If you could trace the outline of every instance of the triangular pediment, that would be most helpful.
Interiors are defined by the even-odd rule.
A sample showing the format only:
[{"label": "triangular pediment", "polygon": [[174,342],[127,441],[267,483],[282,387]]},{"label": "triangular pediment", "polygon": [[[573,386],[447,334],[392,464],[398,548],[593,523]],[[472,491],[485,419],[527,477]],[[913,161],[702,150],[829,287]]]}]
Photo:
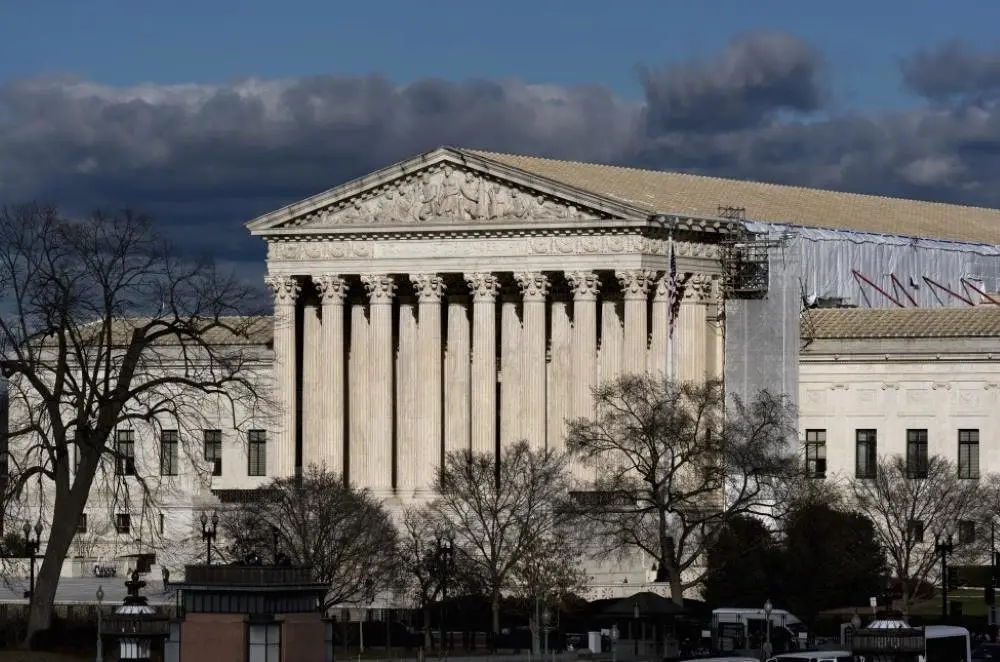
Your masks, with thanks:
[{"label": "triangular pediment", "polygon": [[604,219],[643,218],[646,214],[622,204],[567,187],[460,150],[444,148],[384,169],[253,220],[246,225],[254,233],[283,230],[332,228],[348,226],[385,226],[459,224],[597,221]]}]

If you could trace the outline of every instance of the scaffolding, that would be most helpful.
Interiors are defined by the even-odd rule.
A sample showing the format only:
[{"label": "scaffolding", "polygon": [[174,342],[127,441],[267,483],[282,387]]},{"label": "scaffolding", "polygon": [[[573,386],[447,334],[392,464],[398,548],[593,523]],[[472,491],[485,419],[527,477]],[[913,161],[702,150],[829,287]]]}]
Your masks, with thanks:
[{"label": "scaffolding", "polygon": [[[721,242],[720,258],[723,274],[723,296],[727,299],[762,299],[768,294],[770,277],[770,250],[783,246],[788,237],[788,233],[777,235],[749,231],[744,225],[744,230],[728,236]],[[718,211],[719,217],[732,220],[745,221],[746,212],[745,208],[719,206]]]}]

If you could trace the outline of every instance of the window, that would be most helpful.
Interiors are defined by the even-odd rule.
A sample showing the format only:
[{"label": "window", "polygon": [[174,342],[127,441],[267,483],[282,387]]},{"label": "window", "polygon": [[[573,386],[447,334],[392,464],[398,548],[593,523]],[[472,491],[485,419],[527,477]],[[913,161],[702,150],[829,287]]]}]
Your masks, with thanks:
[{"label": "window", "polygon": [[222,430],[203,430],[203,452],[204,460],[213,464],[212,476],[222,476]]},{"label": "window", "polygon": [[88,522],[86,513],[82,513],[79,520],[77,528],[76,533],[81,534],[86,534],[88,530]]},{"label": "window", "polygon": [[966,429],[958,431],[958,472],[959,478],[966,479],[979,479],[979,470],[979,429]]},{"label": "window", "polygon": [[971,544],[975,542],[976,538],[976,526],[974,521],[968,520],[962,520],[958,522],[958,540],[959,544]]},{"label": "window", "polygon": [[116,530],[118,534],[129,534],[131,530],[131,516],[128,514],[116,514],[115,524]]},{"label": "window", "polygon": [[908,522],[907,529],[908,537],[914,542],[919,543],[924,541],[924,525],[922,521],[916,520],[912,520]]},{"label": "window", "polygon": [[263,430],[250,430],[248,433],[248,476],[267,476],[266,447],[266,432]]},{"label": "window", "polygon": [[281,623],[249,623],[248,628],[248,662],[280,662],[281,634]]},{"label": "window", "polygon": [[928,476],[928,435],[926,429],[908,429],[906,435],[907,444],[906,465],[907,477],[913,479],[926,479]]},{"label": "window", "polygon": [[130,429],[120,429],[116,431],[116,474],[120,476],[135,476],[135,443],[134,430]]},{"label": "window", "polygon": [[160,444],[160,476],[174,476],[178,475],[179,442],[178,430],[162,430]]},{"label": "window", "polygon": [[806,442],[805,446],[806,454],[806,469],[808,477],[817,478],[825,478],[826,470],[826,430],[816,429],[806,430]]},{"label": "window", "polygon": [[877,467],[877,431],[873,429],[858,429],[856,432],[856,478],[863,479],[871,479],[875,478]]},{"label": "window", "polygon": [[163,513],[160,513],[158,517],[158,530],[160,535],[163,535],[165,530],[165,517]]}]

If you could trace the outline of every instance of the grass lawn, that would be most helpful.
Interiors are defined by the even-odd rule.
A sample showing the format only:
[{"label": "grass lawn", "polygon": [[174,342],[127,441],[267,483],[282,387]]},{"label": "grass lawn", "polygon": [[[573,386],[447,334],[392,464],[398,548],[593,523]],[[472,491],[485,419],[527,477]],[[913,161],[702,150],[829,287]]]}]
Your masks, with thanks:
[{"label": "grass lawn", "polygon": [[90,660],[94,657],[93,653],[81,652],[77,654],[60,653],[52,652],[41,652],[10,650],[0,650],[0,662],[78,662],[85,659]]},{"label": "grass lawn", "polygon": [[[963,603],[963,615],[985,617],[988,613],[988,607],[985,603],[983,589],[960,589],[949,593],[949,601],[959,601]],[[911,614],[923,616],[939,616],[941,612],[941,598],[940,594],[934,598],[916,602],[911,610]]]}]

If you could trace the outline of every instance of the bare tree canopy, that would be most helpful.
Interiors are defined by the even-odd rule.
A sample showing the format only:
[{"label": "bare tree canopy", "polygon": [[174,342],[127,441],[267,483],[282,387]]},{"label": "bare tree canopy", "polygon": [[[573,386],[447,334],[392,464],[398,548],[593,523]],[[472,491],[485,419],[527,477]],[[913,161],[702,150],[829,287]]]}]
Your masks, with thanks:
[{"label": "bare tree canopy", "polygon": [[[533,450],[526,442],[522,441],[503,448],[498,461],[493,454],[458,451],[447,454],[444,464],[438,471],[436,481],[437,498],[429,505],[431,516],[453,536],[457,551],[491,600],[494,635],[499,632],[499,610],[501,596],[516,589],[518,582],[527,578],[517,573],[530,565],[529,559],[559,530],[562,503],[569,488],[567,456],[547,450]],[[550,569],[546,577],[559,576]]]},{"label": "bare tree canopy", "polygon": [[594,388],[595,418],[571,421],[567,441],[568,449],[597,470],[597,478],[578,499],[577,512],[592,524],[605,556],[640,550],[655,559],[658,567],[657,581],[670,581],[672,598],[681,605],[684,591],[703,582],[704,555],[721,526],[737,515],[754,514],[773,516],[775,499],[798,468],[794,410],[787,398],[762,391],[749,403],[736,399],[725,413],[725,395],[721,382],[679,384],[645,375],[626,375]]},{"label": "bare tree canopy", "polygon": [[[873,479],[855,478],[850,485],[853,507],[873,523],[877,536],[889,559],[889,568],[900,584],[904,612],[908,612],[921,586],[936,576],[940,555],[935,551],[934,536],[947,535],[946,530],[955,526],[955,552],[956,560],[976,560],[983,550],[975,542],[975,528],[984,519],[988,498],[978,480],[961,479],[954,464],[942,456],[931,456],[917,474],[901,454],[880,457]],[[965,533],[957,530],[963,523],[972,524],[973,540],[964,539]]]},{"label": "bare tree canopy", "polygon": [[387,509],[366,490],[361,490],[345,484],[341,476],[314,466],[305,470],[301,478],[278,478],[259,490],[258,498],[223,514],[220,524],[220,535],[232,543],[228,552],[233,562],[246,563],[253,555],[279,563],[284,559],[293,564],[310,566],[317,581],[330,584],[325,606],[365,604],[371,602],[379,592],[397,589],[399,584],[400,560],[399,534]]},{"label": "bare tree canopy", "polygon": [[60,570],[98,474],[113,483],[106,489],[114,500],[124,492],[143,502],[153,489],[142,477],[139,462],[124,472],[116,471],[126,459],[110,441],[117,428],[199,425],[208,401],[230,411],[254,412],[262,399],[250,369],[259,359],[249,347],[255,334],[269,333],[269,320],[251,316],[262,300],[233,277],[219,272],[210,261],[193,261],[177,254],[154,230],[149,218],[126,211],[111,213],[97,212],[83,220],[67,220],[53,207],[28,205],[0,208],[0,368],[10,390],[10,495],[17,499],[34,480],[52,501],[39,516],[51,520],[29,617],[28,637],[48,627]]}]

